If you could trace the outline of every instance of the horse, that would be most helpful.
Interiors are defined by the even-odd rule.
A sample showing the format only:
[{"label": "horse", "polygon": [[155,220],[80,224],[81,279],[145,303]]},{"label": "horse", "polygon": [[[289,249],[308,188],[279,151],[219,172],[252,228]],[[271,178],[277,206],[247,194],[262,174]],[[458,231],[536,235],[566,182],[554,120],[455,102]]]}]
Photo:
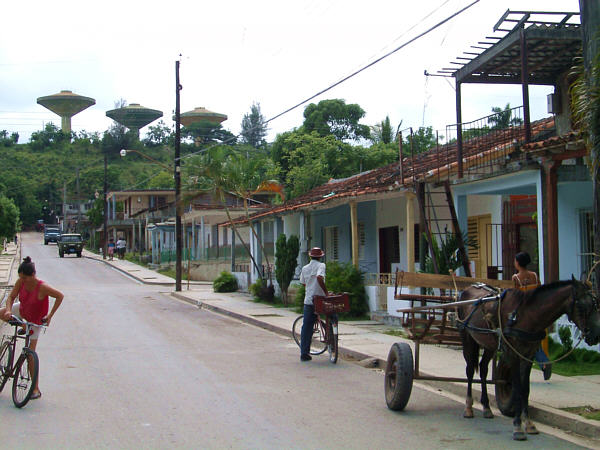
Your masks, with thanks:
[{"label": "horse", "polygon": [[[545,330],[564,314],[576,325],[588,345],[596,345],[600,340],[600,313],[597,299],[592,294],[591,285],[573,279],[548,283],[526,293],[512,288],[500,294],[492,288],[481,285],[474,285],[461,292],[460,300],[479,299],[487,297],[487,299],[457,308],[459,329],[462,341],[468,384],[464,417],[473,418],[472,379],[477,368],[480,347],[484,350],[479,363],[482,390],[481,402],[485,419],[494,417],[489,405],[486,380],[489,362],[500,348],[498,367],[504,367],[504,380],[512,385],[512,390],[508,403],[510,411],[501,411],[510,416],[514,410],[513,431],[513,440],[527,440],[527,434],[539,434],[528,413],[529,383],[533,357],[545,335]],[[525,421],[525,431],[521,426]]]}]

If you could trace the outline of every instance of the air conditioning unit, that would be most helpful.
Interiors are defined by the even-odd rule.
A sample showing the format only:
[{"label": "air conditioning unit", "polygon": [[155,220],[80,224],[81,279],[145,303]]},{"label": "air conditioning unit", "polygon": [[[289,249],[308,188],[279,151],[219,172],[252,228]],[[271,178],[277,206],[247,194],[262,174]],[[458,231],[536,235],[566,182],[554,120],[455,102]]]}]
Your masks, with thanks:
[{"label": "air conditioning unit", "polygon": [[551,114],[560,114],[561,110],[560,109],[560,100],[559,96],[555,93],[552,93],[547,95],[547,112]]}]

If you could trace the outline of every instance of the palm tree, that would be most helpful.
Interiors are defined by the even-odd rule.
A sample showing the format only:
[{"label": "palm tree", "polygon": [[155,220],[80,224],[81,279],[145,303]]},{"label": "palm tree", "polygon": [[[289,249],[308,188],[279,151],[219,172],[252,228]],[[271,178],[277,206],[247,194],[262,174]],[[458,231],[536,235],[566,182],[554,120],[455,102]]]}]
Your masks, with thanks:
[{"label": "palm tree", "polygon": [[[581,133],[589,154],[589,167],[592,179],[594,214],[594,248],[596,259],[600,250],[600,228],[598,224],[600,219],[600,196],[599,192],[600,186],[600,51],[589,65],[589,70],[585,70],[584,58],[576,58],[576,65],[572,68],[570,76],[576,78],[570,87],[572,114],[574,121],[574,128],[578,129]],[[600,281],[600,263],[595,268],[596,289]]]},{"label": "palm tree", "polygon": [[507,103],[504,109],[497,107],[492,107],[492,112],[495,114],[489,117],[488,118],[488,123],[492,124],[492,129],[506,129],[512,126],[520,126],[523,122],[522,118],[516,117],[512,117],[512,110],[509,103]]},{"label": "palm tree", "polygon": [[[189,173],[193,174],[192,183],[188,185],[188,191],[195,191],[208,192],[223,205],[229,221],[235,234],[246,250],[259,276],[264,277],[263,271],[259,267],[247,244],[243,239],[235,222],[231,215],[227,202],[227,197],[233,195],[237,196],[242,199],[244,207],[246,219],[253,235],[254,235],[264,256],[267,267],[271,267],[264,248],[249,218],[250,216],[248,200],[253,194],[264,192],[275,192],[283,196],[283,188],[277,182],[264,180],[263,162],[258,159],[249,159],[228,147],[223,146],[211,147],[207,152],[191,160],[188,167]],[[271,280],[271,275],[269,270],[269,280]]]}]

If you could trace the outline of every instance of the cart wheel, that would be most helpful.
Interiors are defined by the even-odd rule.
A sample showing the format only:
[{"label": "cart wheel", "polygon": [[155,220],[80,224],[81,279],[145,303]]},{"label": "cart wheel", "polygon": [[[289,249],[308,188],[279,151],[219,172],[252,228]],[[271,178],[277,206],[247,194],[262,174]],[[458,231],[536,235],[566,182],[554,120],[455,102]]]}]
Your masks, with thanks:
[{"label": "cart wheel", "polygon": [[395,343],[391,348],[388,356],[385,374],[385,396],[387,405],[389,409],[398,411],[404,409],[410,397],[413,383],[413,360],[412,351],[409,345],[405,343]]},{"label": "cart wheel", "polygon": [[511,367],[505,362],[499,361],[496,367],[496,371],[494,375],[494,380],[502,380],[506,383],[499,383],[495,384],[495,397],[497,406],[503,415],[510,417],[514,417],[515,414],[514,407],[511,403],[512,390],[511,377]]}]

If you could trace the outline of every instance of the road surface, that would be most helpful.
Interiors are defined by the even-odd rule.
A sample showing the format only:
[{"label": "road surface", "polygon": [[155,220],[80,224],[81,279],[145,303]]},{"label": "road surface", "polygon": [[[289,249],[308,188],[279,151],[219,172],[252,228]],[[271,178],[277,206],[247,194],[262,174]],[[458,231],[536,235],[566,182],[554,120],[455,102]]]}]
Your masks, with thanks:
[{"label": "road surface", "polygon": [[[504,448],[514,445],[508,418],[482,419],[480,412],[474,420],[462,419],[462,406],[453,400],[415,386],[407,410],[399,413],[388,410],[383,397],[383,376],[380,370],[366,369],[346,360],[332,366],[324,355],[302,364],[293,340],[201,309],[168,296],[169,288],[144,286],[97,261],[72,256],[59,259],[56,245],[43,246],[41,234],[23,234],[23,256],[30,255],[36,264],[39,277],[65,293],[65,299],[46,334],[39,341],[41,399],[32,401],[20,411],[12,405],[9,386],[0,395],[0,448],[375,448]],[[517,445],[521,448],[572,448],[574,444],[543,433]]]}]

